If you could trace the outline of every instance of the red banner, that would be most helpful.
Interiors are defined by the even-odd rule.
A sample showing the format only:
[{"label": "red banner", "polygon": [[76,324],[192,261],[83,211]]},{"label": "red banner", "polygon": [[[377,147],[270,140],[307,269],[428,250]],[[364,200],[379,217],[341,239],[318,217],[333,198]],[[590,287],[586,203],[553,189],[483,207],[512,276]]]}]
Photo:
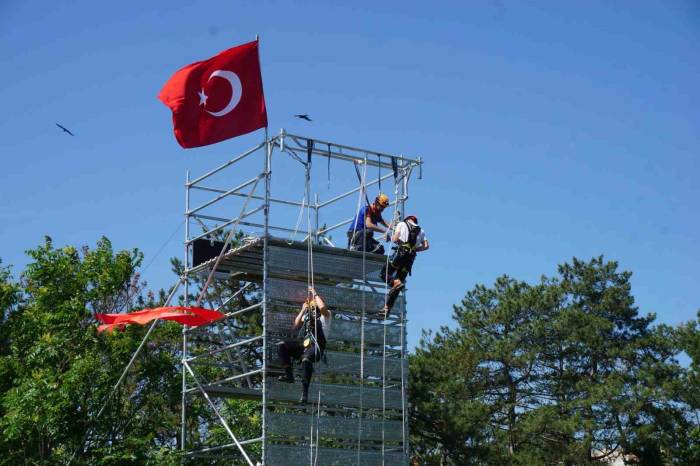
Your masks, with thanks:
[{"label": "red banner", "polygon": [[196,307],[172,306],[162,307],[142,310],[124,314],[96,314],[96,319],[104,324],[98,326],[98,333],[106,330],[110,331],[117,327],[122,328],[127,324],[134,324],[143,325],[157,319],[174,321],[184,325],[192,326],[194,327],[210,323],[225,317],[225,314],[214,310]]}]

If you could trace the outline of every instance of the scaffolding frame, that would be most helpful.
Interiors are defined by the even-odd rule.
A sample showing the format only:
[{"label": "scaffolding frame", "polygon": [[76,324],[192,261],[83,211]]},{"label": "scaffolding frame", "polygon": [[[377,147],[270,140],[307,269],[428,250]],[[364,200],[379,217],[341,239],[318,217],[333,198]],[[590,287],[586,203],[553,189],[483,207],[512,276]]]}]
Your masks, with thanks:
[{"label": "scaffolding frame", "polygon": [[[358,195],[358,204],[369,201],[366,190],[384,182],[394,182],[392,208],[404,215],[410,179],[415,168],[422,179],[422,158],[410,158],[287,133],[282,129],[277,136],[265,137],[265,141],[191,181],[188,171],[185,186],[185,304],[189,306],[189,279],[208,273],[217,280],[238,280],[245,285],[234,295],[209,304],[227,314],[224,320],[208,327],[183,328],[182,357],[182,401],[180,446],[187,458],[198,457],[211,459],[244,458],[247,464],[280,464],[280,459],[306,461],[300,449],[309,447],[318,464],[406,464],[408,460],[406,306],[403,294],[386,321],[365,314],[367,303],[378,305],[386,287],[376,276],[385,256],[349,251],[333,244],[328,235],[351,223],[353,217],[321,223],[327,208]],[[314,411],[294,405],[290,392],[270,378],[275,372],[271,342],[283,338],[290,316],[301,304],[303,243],[313,242],[313,255],[321,261],[316,282],[320,295],[343,310],[333,321],[332,341],[336,331],[343,342],[338,351],[326,350],[332,362],[321,370],[332,383],[312,382],[309,394],[310,406],[318,399],[318,416],[314,421]],[[338,193],[321,203],[317,194],[310,200],[311,168],[314,160],[327,160],[330,174],[331,159],[353,165],[359,181],[361,169],[377,168],[377,176],[364,179],[358,186]],[[188,448],[188,397],[201,395],[232,442]],[[272,196],[272,170],[274,153],[289,156],[303,167],[306,177],[305,195],[301,202]],[[260,400],[260,435],[240,439],[226,418],[224,397]],[[193,260],[195,245],[218,235],[241,227],[252,232],[218,258],[195,264]],[[262,171],[228,189],[210,184],[214,178],[262,155]],[[271,223],[272,206],[300,209],[296,226]],[[237,296],[255,285],[260,290],[259,301],[249,306],[228,309]],[[262,324],[257,334],[239,335],[237,321],[252,316]],[[238,216],[232,217],[220,213],[223,202],[246,199]],[[197,370],[203,367],[231,371],[227,377],[211,380]],[[193,343],[202,339],[212,341],[212,348],[192,353]],[[211,197],[192,207],[192,198],[195,191]],[[251,459],[245,448],[259,443],[259,456]],[[311,421],[310,439],[300,429],[301,421]],[[330,429],[336,437],[329,443],[320,439]],[[271,232],[294,235],[292,241],[273,236]],[[299,229],[303,211],[307,212],[307,228]],[[194,235],[190,227],[196,221],[202,232]],[[357,386],[357,358],[361,364],[360,380]],[[387,366],[394,385],[387,387]],[[358,329],[361,333],[360,355],[356,339]],[[387,421],[386,410],[390,409],[394,417]],[[293,241],[297,234],[305,235],[302,241]],[[372,446],[361,450],[363,440]],[[336,403],[322,401],[321,394]],[[377,386],[381,368],[381,391]],[[386,441],[393,442],[392,448],[385,448]],[[357,442],[350,436],[357,429]],[[207,442],[207,432],[198,432]],[[256,192],[262,184],[265,193]],[[353,397],[359,392],[359,405]]]}]

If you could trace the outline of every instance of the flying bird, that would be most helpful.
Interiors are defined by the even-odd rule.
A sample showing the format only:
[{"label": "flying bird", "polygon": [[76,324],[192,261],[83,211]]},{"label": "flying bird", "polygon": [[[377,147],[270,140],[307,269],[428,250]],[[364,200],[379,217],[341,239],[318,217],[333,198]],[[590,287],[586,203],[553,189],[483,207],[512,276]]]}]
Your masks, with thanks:
[{"label": "flying bird", "polygon": [[307,115],[309,114],[298,114],[293,116],[305,120],[310,122],[313,120]]},{"label": "flying bird", "polygon": [[72,136],[75,136],[72,132],[63,126],[57,123],[56,124],[57,126],[65,132]]}]

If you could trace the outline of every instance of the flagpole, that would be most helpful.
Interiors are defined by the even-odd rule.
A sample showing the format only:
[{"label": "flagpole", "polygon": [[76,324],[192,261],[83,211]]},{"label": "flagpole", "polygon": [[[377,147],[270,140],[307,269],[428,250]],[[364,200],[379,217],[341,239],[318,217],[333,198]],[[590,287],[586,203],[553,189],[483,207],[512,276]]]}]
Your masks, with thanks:
[{"label": "flagpole", "polygon": [[[262,401],[261,430],[262,435],[261,455],[262,463],[266,464],[267,448],[266,433],[267,425],[266,413],[267,395],[267,340],[266,336],[267,326],[266,318],[268,311],[267,295],[268,291],[268,245],[269,223],[271,160],[272,145],[269,139],[268,125],[264,126],[265,147],[264,162],[265,184],[264,217],[263,242],[263,267],[262,300],[263,351],[262,368]],[[258,44],[258,58],[260,65],[260,73],[262,77],[262,64],[260,58],[260,37],[257,33],[255,37]]]},{"label": "flagpole", "polygon": [[[255,38],[256,42],[258,42],[258,58],[260,64],[260,58],[260,38],[259,34],[256,33]],[[267,124],[264,128],[264,141],[267,145],[269,136],[268,133],[268,126]],[[262,68],[262,65],[260,65],[261,70]],[[261,71],[261,75],[262,75],[262,71]]]}]

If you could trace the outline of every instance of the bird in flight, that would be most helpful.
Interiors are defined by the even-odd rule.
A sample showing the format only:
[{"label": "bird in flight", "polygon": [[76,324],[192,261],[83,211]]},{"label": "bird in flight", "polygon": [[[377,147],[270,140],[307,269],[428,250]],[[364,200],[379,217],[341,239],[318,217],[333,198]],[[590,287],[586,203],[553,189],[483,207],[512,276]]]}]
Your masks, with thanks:
[{"label": "bird in flight", "polygon": [[293,116],[305,120],[311,122],[312,120],[309,116],[308,114],[298,114]]},{"label": "bird in flight", "polygon": [[65,132],[72,136],[75,136],[72,132],[63,126],[57,123],[56,124],[57,126]]}]

